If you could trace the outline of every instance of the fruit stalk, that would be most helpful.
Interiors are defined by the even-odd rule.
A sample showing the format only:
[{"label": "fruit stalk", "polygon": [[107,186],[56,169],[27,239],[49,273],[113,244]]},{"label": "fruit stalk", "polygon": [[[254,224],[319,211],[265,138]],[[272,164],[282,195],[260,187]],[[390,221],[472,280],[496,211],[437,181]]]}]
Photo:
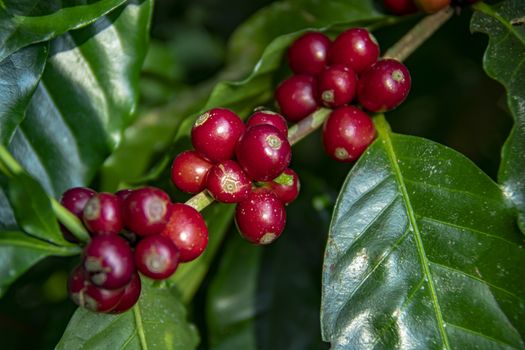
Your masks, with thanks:
[{"label": "fruit stalk", "polygon": [[401,62],[405,60],[449,19],[450,19],[454,11],[451,7],[447,7],[433,14],[425,17],[418,23],[398,41],[391,47],[387,50],[383,56],[383,58],[390,58],[395,59]]}]

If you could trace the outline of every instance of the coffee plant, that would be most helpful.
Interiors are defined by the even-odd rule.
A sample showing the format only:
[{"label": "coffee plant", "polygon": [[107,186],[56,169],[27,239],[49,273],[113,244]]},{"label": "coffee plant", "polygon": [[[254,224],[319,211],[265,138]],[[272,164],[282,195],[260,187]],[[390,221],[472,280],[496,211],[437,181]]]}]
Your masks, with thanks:
[{"label": "coffee plant", "polygon": [[373,349],[525,349],[525,4],[523,0],[482,1],[468,0],[282,0],[232,1],[74,0],[2,0],[0,4],[0,322],[3,349]]}]

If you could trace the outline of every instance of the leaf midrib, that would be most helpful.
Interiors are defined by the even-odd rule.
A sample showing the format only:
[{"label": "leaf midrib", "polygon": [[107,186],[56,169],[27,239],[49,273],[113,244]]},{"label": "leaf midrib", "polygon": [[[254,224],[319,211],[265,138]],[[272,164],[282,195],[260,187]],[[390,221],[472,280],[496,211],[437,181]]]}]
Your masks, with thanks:
[{"label": "leaf midrib", "polygon": [[136,303],[134,307],[133,306],[134,319],[136,327],[136,329],[140,343],[142,349],[144,350],[148,350],[148,346],[147,343],[144,329],[143,324],[140,307],[140,303]]},{"label": "leaf midrib", "polygon": [[419,230],[413,208],[403,178],[394,149],[390,135],[390,129],[383,115],[378,115],[375,119],[375,123],[380,139],[382,139],[384,145],[395,176],[398,187],[402,195],[403,200],[409,218],[410,224],[413,229],[415,241],[424,275],[428,285],[434,308],[439,330],[443,343],[445,349],[449,350],[451,349],[445,329],[444,322],[436,291],[430,270],[429,263]]},{"label": "leaf midrib", "polygon": [[522,37],[516,30],[513,25],[492,8],[488,5],[482,2],[479,2],[472,6],[476,10],[487,15],[488,16],[493,18],[500,22],[504,27],[508,29],[509,33],[512,33],[525,47],[525,37]]}]

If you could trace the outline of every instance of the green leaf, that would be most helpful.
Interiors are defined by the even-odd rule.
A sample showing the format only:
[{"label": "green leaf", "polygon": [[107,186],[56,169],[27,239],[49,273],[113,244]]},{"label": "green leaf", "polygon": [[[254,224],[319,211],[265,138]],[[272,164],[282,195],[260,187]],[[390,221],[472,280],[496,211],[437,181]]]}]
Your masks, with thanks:
[{"label": "green leaf", "polygon": [[207,293],[206,312],[210,349],[322,349],[328,346],[322,342],[319,332],[320,282],[320,274],[325,237],[322,233],[328,230],[330,207],[313,207],[312,202],[331,191],[323,184],[300,170],[301,180],[304,186],[299,198],[287,207],[287,222],[286,229],[276,242],[266,247],[252,245],[240,237],[234,228],[221,256],[219,268],[212,280]]},{"label": "green leaf", "polygon": [[524,178],[525,170],[525,97],[525,27],[518,20],[522,20],[525,15],[525,2],[518,0],[507,0],[491,7],[484,3],[477,4],[475,8],[477,12],[473,15],[471,23],[471,30],[489,35],[489,44],[485,53],[483,61],[484,69],[489,76],[503,84],[507,92],[507,104],[514,118],[514,126],[502,150],[502,158],[498,176],[498,180],[504,186],[504,192],[515,204],[519,211],[519,224],[521,229],[525,234],[525,182]]},{"label": "green leaf", "polygon": [[405,348],[438,349],[463,349],[467,348],[496,349],[525,348],[525,282],[522,271],[525,261],[523,238],[515,225],[515,213],[499,187],[470,161],[460,154],[446,147],[424,139],[391,133],[384,119],[381,115],[376,122],[379,136],[350,172],[338,199],[331,223],[323,270],[322,324],[323,338],[331,343],[333,349],[382,349]]},{"label": "green leaf", "polygon": [[7,191],[12,208],[18,225],[27,233],[35,237],[58,244],[65,245],[70,245],[62,236],[57,220],[52,208],[51,203],[47,195],[38,182],[24,173],[14,175],[8,179]]},{"label": "green leaf", "polygon": [[67,32],[67,31],[88,25],[127,1],[125,0],[106,0],[92,1],[88,4],[84,1],[79,0],[67,1],[68,6],[62,6],[63,1],[53,0],[3,0],[0,4],[0,61],[21,48],[35,43],[49,40]]},{"label": "green leaf", "polygon": [[78,308],[69,323],[62,338],[57,345],[57,350],[81,349],[112,350],[116,349],[189,350],[196,348],[198,341],[198,335],[195,327],[187,322],[186,311],[180,301],[169,290],[151,287],[150,282],[143,279],[142,293],[139,301],[133,309],[118,315],[100,314],[91,312],[85,309]]},{"label": "green leaf", "polygon": [[200,257],[193,261],[179,265],[175,274],[168,281],[170,285],[174,285],[181,297],[181,300],[185,303],[190,302],[195,293],[201,284],[212,263],[215,256],[232,222],[235,206],[227,204],[215,204],[206,209],[203,215],[206,221],[209,233],[209,240],[205,251]]},{"label": "green leaf", "polygon": [[68,256],[78,254],[80,249],[76,247],[59,247],[38,239],[30,237],[21,232],[5,232],[0,232],[0,297],[4,295],[10,284],[37,262],[48,256]]},{"label": "green leaf", "polygon": [[127,5],[116,10],[89,26],[66,34],[52,41],[49,58],[42,79],[33,96],[26,112],[26,118],[17,129],[9,146],[11,152],[34,177],[40,181],[48,193],[58,196],[66,189],[75,186],[88,184],[105,158],[119,141],[123,130],[130,122],[137,103],[137,88],[140,69],[145,54],[151,11],[151,1],[130,1]]},{"label": "green leaf", "polygon": [[6,145],[9,141],[14,131],[18,125],[24,118],[26,108],[39,81],[43,72],[48,52],[48,48],[46,44],[40,44],[27,47],[9,56],[0,63],[0,144]]}]

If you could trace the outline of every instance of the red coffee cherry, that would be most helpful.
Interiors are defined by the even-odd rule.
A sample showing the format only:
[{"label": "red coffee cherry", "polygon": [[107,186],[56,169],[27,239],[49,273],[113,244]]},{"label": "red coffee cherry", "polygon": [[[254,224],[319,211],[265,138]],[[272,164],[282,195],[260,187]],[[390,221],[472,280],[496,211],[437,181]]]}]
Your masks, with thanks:
[{"label": "red coffee cherry", "polygon": [[379,61],[363,74],[358,82],[358,102],[366,109],[373,112],[383,112],[391,110],[395,108],[405,100],[410,90],[411,84],[411,79],[409,71],[403,64],[396,60],[392,59],[385,59]]},{"label": "red coffee cherry", "polygon": [[161,280],[169,277],[176,271],[179,261],[179,251],[169,238],[159,235],[152,235],[141,240],[136,247],[134,255],[136,265],[140,272],[146,276],[155,280]]},{"label": "red coffee cherry", "polygon": [[111,290],[100,288],[92,284],[86,277],[86,273],[82,266],[77,266],[72,272],[69,277],[68,284],[68,292],[70,297],[74,303],[91,311],[98,312],[108,312],[115,308],[120,301],[124,292],[124,289]]},{"label": "red coffee cherry", "polygon": [[189,193],[197,193],[202,191],[206,186],[206,179],[208,172],[213,165],[213,164],[202,157],[198,152],[189,150],[191,151],[185,151],[181,153],[174,159],[171,170],[171,179],[175,186],[181,191]]},{"label": "red coffee cherry", "polygon": [[284,229],[286,221],[286,216],[285,207],[273,192],[265,189],[258,189],[251,192],[247,199],[237,204],[235,219],[238,229],[242,237],[252,243],[264,245],[272,242],[279,237]]},{"label": "red coffee cherry", "polygon": [[212,167],[208,175],[207,182],[207,188],[213,198],[220,202],[227,203],[235,203],[245,199],[248,195],[251,189],[251,181],[238,164],[234,161],[230,160],[226,160],[226,161],[218,163]]},{"label": "red coffee cherry", "polygon": [[291,160],[291,147],[286,137],[277,129],[270,125],[258,125],[249,127],[239,140],[236,150],[236,156],[239,163],[250,179],[257,181],[271,181],[283,172],[288,166]]},{"label": "red coffee cherry", "polygon": [[199,152],[206,158],[213,162],[218,162],[232,158],[237,141],[244,131],[245,126],[241,119],[234,113],[228,109],[218,108],[214,108],[198,117],[192,129],[191,134],[192,143],[195,149]]},{"label": "red coffee cherry", "polygon": [[141,280],[139,274],[135,271],[133,274],[132,278],[128,285],[123,289],[123,293],[116,307],[115,307],[109,312],[112,314],[118,314],[127,311],[133,307],[139,299],[141,291]]},{"label": "red coffee cherry", "polygon": [[295,74],[302,74],[315,75],[321,72],[324,68],[326,64],[328,50],[331,43],[330,39],[322,33],[316,32],[308,32],[299,37],[290,47],[288,51],[288,58],[289,66]]},{"label": "red coffee cherry", "polygon": [[342,64],[350,67],[355,73],[359,74],[365,71],[373,65],[378,59],[380,52],[379,46],[373,35],[367,30],[363,28],[352,28],[342,33],[336,38],[331,47],[329,53],[329,60],[330,64]]},{"label": "red coffee cherry", "polygon": [[103,235],[116,235],[122,230],[123,226],[121,203],[118,197],[110,193],[103,192],[93,196],[86,204],[83,211],[83,221],[87,229],[91,232],[92,236]]},{"label": "red coffee cherry", "polygon": [[127,285],[130,281],[135,268],[131,249],[124,239],[115,235],[109,236],[99,236],[93,237],[89,243],[85,247],[83,255],[83,267],[89,276],[89,280],[96,286],[107,289],[120,289]]},{"label": "red coffee cherry", "polygon": [[343,65],[334,65],[324,70],[318,77],[318,88],[320,99],[323,105],[330,108],[339,107],[351,102],[354,98],[356,93],[357,77],[351,68]]},{"label": "red coffee cherry", "polygon": [[334,159],[341,162],[351,162],[357,160],[364,151],[373,140],[375,136],[375,129],[371,118],[365,113],[356,107],[352,106],[338,108],[332,112],[323,127],[323,131],[322,135],[324,147],[327,154]]},{"label": "red coffee cherry", "polygon": [[163,231],[161,235],[170,239],[178,249],[180,254],[179,259],[180,262],[187,262],[195,259],[201,255],[207,246],[208,238],[208,230],[205,222],[200,213],[192,207],[182,203],[173,203],[172,209],[168,223]]},{"label": "red coffee cherry", "polygon": [[253,113],[250,117],[246,123],[247,127],[256,125],[267,124],[271,125],[275,127],[286,137],[288,133],[288,128],[286,119],[281,115],[275,112],[267,110],[260,110]]},{"label": "red coffee cherry", "polygon": [[126,199],[124,203],[124,218],[125,224],[128,229],[141,236],[145,236],[149,235],[158,234],[163,230],[168,220],[171,201],[168,195],[160,189],[152,187],[144,187],[133,191]]},{"label": "red coffee cherry", "polygon": [[384,5],[387,10],[392,13],[396,15],[401,16],[411,14],[417,12],[418,10],[413,0],[384,0]]},{"label": "red coffee cherry", "polygon": [[[67,209],[81,220],[83,215],[83,211],[87,203],[96,193],[95,191],[89,188],[83,187],[77,187],[66,190],[63,194],[59,202]],[[60,225],[61,230],[65,239],[73,243],[77,243],[78,241],[74,235],[61,224]]]},{"label": "red coffee cherry", "polygon": [[297,122],[303,119],[316,110],[319,104],[317,100],[317,90],[316,81],[314,77],[306,75],[295,75],[283,81],[276,89],[275,98],[280,110],[289,122]]},{"label": "red coffee cherry", "polygon": [[299,194],[300,188],[300,183],[299,178],[296,172],[290,168],[287,168],[276,180],[280,180],[280,183],[273,181],[268,183],[268,187],[271,191],[275,193],[279,200],[284,204],[288,204],[292,202],[296,199]]}]

